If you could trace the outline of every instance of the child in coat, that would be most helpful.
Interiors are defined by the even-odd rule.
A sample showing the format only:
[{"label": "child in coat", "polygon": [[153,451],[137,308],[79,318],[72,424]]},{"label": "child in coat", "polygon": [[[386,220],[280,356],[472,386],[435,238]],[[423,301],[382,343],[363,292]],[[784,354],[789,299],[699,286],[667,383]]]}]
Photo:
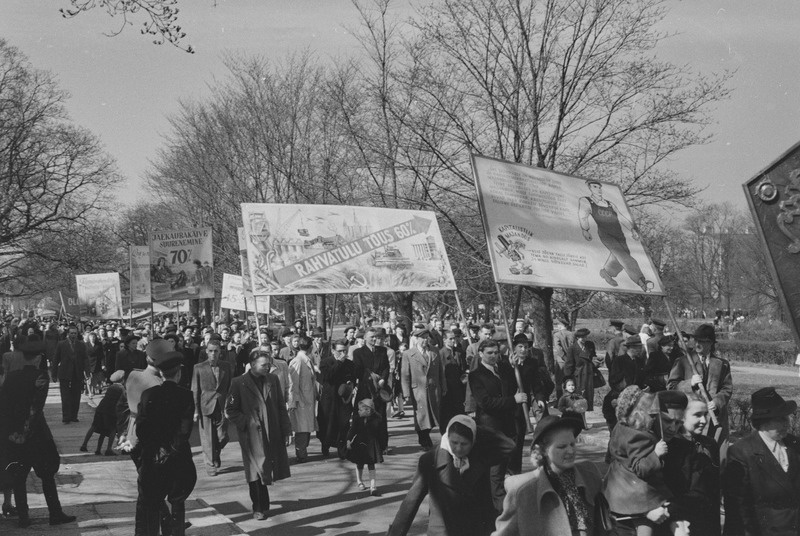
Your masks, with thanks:
[{"label": "child in coat", "polygon": [[364,465],[368,467],[370,482],[370,495],[374,496],[378,495],[376,484],[376,473],[375,464],[384,462],[378,440],[381,418],[376,412],[374,403],[372,399],[364,399],[358,402],[358,413],[354,417],[347,435],[347,459],[356,464],[356,481],[359,489],[366,489],[362,476]]},{"label": "child in coat", "polygon": [[120,370],[111,375],[110,380],[112,383],[108,388],[103,398],[96,408],[93,421],[88,431],[80,448],[80,452],[87,452],[88,448],[88,442],[94,433],[98,433],[99,437],[97,447],[95,454],[100,455],[104,439],[108,436],[108,443],[105,453],[106,457],[115,455],[112,449],[114,444],[114,440],[116,435],[116,409],[117,403],[124,391],[122,384],[124,377],[124,371]]},{"label": "child in coat", "polygon": [[584,428],[588,428],[585,418],[585,414],[588,408],[587,400],[580,394],[576,392],[576,384],[575,379],[571,376],[563,378],[562,387],[564,393],[557,403],[557,408],[561,413],[570,412],[575,413],[580,415],[584,424]]},{"label": "child in coat", "polygon": [[643,391],[636,386],[630,386],[622,391],[618,400],[617,411],[618,423],[612,431],[608,446],[611,462],[604,483],[604,493],[613,516],[621,519],[617,522],[639,536],[649,536],[655,533],[656,526],[669,518],[668,508],[672,495],[664,480],[663,468],[667,447],[667,443],[656,435],[656,420],[650,413],[655,401],[654,395]]}]

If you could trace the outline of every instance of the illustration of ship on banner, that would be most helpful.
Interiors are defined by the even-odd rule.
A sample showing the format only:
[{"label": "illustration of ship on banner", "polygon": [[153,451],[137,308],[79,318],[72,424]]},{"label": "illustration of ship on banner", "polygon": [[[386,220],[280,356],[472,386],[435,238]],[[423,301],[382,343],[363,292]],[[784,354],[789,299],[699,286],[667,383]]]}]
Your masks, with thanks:
[{"label": "illustration of ship on banner", "polygon": [[435,215],[431,212],[367,207],[315,205],[256,204],[242,204],[243,220],[247,238],[248,261],[254,294],[263,295],[454,290],[456,286]]}]

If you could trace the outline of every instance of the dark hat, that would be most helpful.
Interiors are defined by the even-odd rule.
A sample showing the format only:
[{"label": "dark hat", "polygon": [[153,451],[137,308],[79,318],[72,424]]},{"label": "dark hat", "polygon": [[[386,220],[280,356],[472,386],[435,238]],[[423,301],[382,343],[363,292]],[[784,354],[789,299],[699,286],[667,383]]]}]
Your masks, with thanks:
[{"label": "dark hat", "polygon": [[347,326],[344,330],[345,335],[349,330],[357,331],[357,327],[352,325],[349,325],[351,326]]},{"label": "dark hat", "polygon": [[793,414],[797,409],[797,403],[794,401],[785,401],[776,391],[774,387],[766,387],[756,391],[751,395],[752,409],[751,421],[758,421],[768,420],[774,418],[778,418]]},{"label": "dark hat", "polygon": [[622,329],[626,334],[633,335],[638,334],[638,329],[635,328],[635,327],[628,324],[624,324],[622,328]]},{"label": "dark hat", "polygon": [[615,320],[611,320],[610,323],[611,326],[619,330],[623,330],[624,323],[623,321]]},{"label": "dark hat", "polygon": [[474,331],[472,330],[478,331],[480,330],[480,326],[473,324],[469,324],[467,329],[469,330],[467,331]]},{"label": "dark hat", "polygon": [[426,338],[430,336],[430,333],[428,329],[422,328],[418,328],[413,331],[411,335],[415,337],[422,338]]},{"label": "dark hat", "polygon": [[649,413],[654,414],[671,409],[685,410],[688,404],[688,398],[685,392],[673,390],[666,390],[664,391],[659,391],[655,397]]},{"label": "dark hat", "polygon": [[154,363],[163,355],[173,352],[172,347],[170,343],[163,339],[156,339],[149,342],[146,348],[146,353],[148,357],[152,359]]},{"label": "dark hat", "polygon": [[126,336],[124,340],[124,343],[126,347],[131,341],[138,341],[142,338],[134,334],[129,334],[131,335]]},{"label": "dark hat", "polygon": [[692,335],[684,331],[680,331],[681,335],[684,340],[687,340],[692,338]]},{"label": "dark hat", "polygon": [[218,341],[222,341],[222,336],[216,333],[215,333],[210,336],[209,341],[213,340]]},{"label": "dark hat", "polygon": [[532,441],[533,445],[537,444],[542,440],[544,435],[552,430],[561,429],[570,429],[576,437],[583,428],[583,423],[579,416],[578,418],[567,413],[561,416],[548,415],[539,420],[534,431]]},{"label": "dark hat", "polygon": [[311,336],[314,337],[324,337],[326,334],[325,330],[320,326],[315,326],[312,331]]},{"label": "dark hat", "polygon": [[160,353],[158,356],[153,358],[155,366],[161,370],[169,370],[181,365],[183,360],[183,353],[176,351],[170,351],[168,352]]},{"label": "dark hat", "polygon": [[338,394],[344,403],[348,403],[351,401],[353,394],[354,390],[354,386],[350,381],[339,386],[338,390]]},{"label": "dark hat", "polygon": [[387,337],[387,333],[384,328],[380,327],[380,328],[375,329],[375,333],[376,337],[383,338]]},{"label": "dark hat", "polygon": [[590,334],[590,330],[586,328],[579,328],[575,333],[575,337],[585,337],[589,335]]},{"label": "dark hat", "polygon": [[659,319],[651,319],[651,321],[650,323],[657,326],[662,327],[662,328],[666,326],[666,322],[663,321]]},{"label": "dark hat", "polygon": [[674,333],[669,335],[665,335],[661,337],[660,338],[658,342],[659,346],[663,347],[672,344],[676,343],[678,339],[677,338]]},{"label": "dark hat", "polygon": [[513,337],[513,346],[517,346],[519,344],[524,344],[528,346],[532,343],[531,342],[527,337],[527,336],[523,334],[519,334]]},{"label": "dark hat", "polygon": [[714,342],[716,341],[716,337],[714,327],[709,324],[701,324],[695,331],[693,336],[695,340],[700,341],[702,340]]},{"label": "dark hat", "polygon": [[453,328],[451,331],[452,334],[457,337],[461,337],[463,334],[462,330],[459,328]]},{"label": "dark hat", "polygon": [[46,348],[44,341],[36,340],[29,340],[21,344],[17,350],[23,353],[23,354],[26,359],[30,359],[40,355],[45,352]]},{"label": "dark hat", "polygon": [[629,337],[624,341],[624,345],[629,348],[632,347],[642,346],[642,342],[640,337],[637,335],[633,335]]},{"label": "dark hat", "polygon": [[378,389],[377,392],[378,397],[385,403],[391,402],[393,395],[391,388],[385,384]]},{"label": "dark hat", "polygon": [[365,334],[364,330],[360,329],[355,333],[355,338],[364,338]]},{"label": "dark hat", "polygon": [[283,337],[290,336],[294,334],[294,331],[290,328],[286,327],[281,330],[281,335],[279,336]]}]

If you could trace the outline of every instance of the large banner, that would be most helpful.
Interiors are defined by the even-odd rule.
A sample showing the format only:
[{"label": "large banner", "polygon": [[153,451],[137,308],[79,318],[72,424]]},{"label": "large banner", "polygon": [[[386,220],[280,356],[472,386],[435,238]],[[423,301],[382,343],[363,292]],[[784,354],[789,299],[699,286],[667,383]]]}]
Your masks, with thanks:
[{"label": "large banner", "polygon": [[798,143],[764,169],[744,185],[745,194],[755,223],[756,233],[759,237],[766,254],[764,258],[776,287],[776,292],[782,307],[792,326],[796,343],[800,346],[800,281],[797,276],[800,271],[800,143]]},{"label": "large banner", "polygon": [[614,184],[570,176],[539,168],[473,155],[473,171],[495,278],[498,282],[518,285],[656,294],[664,295],[663,287],[657,272],[644,247],[620,189]]},{"label": "large banner", "polygon": [[119,274],[115,272],[109,273],[76,275],[76,282],[81,318],[110,320],[122,318],[122,298],[120,290]]},{"label": "large banner", "polygon": [[130,301],[134,304],[150,303],[151,294],[150,291],[150,251],[148,246],[130,246]]},{"label": "large banner", "polygon": [[[243,277],[233,274],[223,273],[221,298],[220,307],[224,309],[229,309],[243,311],[254,312],[255,300],[254,295],[245,286]],[[259,296],[257,300],[258,313],[266,313],[268,309],[269,303],[267,298]]]},{"label": "large banner", "polygon": [[190,228],[189,229],[171,230],[152,233],[150,241],[150,281],[152,298],[155,302],[207,298],[214,298],[213,279],[212,228]]},{"label": "large banner", "polygon": [[264,295],[455,290],[455,283],[435,215],[431,212],[364,207],[315,205],[258,204],[242,204],[243,221],[247,238],[248,261],[254,295]]}]

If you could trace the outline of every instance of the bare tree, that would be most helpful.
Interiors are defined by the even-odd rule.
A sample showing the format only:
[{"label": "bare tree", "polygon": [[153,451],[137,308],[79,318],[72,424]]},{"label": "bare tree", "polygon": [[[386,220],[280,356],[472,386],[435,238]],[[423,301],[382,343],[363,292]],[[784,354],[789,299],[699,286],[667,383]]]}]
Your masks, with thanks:
[{"label": "bare tree", "polygon": [[[102,150],[99,141],[87,131],[71,123],[64,109],[67,93],[59,89],[51,73],[35,69],[18,49],[0,39],[0,189],[3,193],[0,199],[0,283],[6,293],[23,294],[45,289],[28,287],[33,280],[19,277],[25,266],[40,270],[70,267],[66,253],[52,246],[98,231],[90,223],[110,208],[112,189],[119,180],[113,160]],[[44,261],[54,264],[45,266]]]},{"label": "bare tree", "polygon": [[[375,0],[359,5],[368,38],[361,41],[367,51],[374,80],[382,80],[378,92],[374,82],[365,89],[377,98],[363,101],[387,112],[388,121],[398,123],[393,141],[414,151],[413,156],[386,143],[383,152],[425,188],[425,204],[437,212],[446,225],[455,264],[469,266],[469,280],[485,283],[491,280],[469,162],[471,152],[569,173],[618,182],[631,206],[670,203],[690,205],[697,190],[688,179],[674,175],[665,166],[665,160],[684,148],[706,142],[711,106],[727,96],[726,75],[704,76],[656,58],[657,45],[665,36],[654,29],[664,16],[664,3],[658,0],[546,0],[445,0],[426,6],[401,29],[385,18],[391,0]],[[551,333],[550,314],[544,314],[540,332]],[[549,308],[550,293],[542,292],[544,307]]]},{"label": "bare tree", "polygon": [[117,29],[111,31],[108,35],[113,36],[119,35],[126,27],[133,24],[133,19],[144,19],[140,24],[141,34],[152,38],[154,44],[159,45],[167,43],[179,48],[189,53],[194,53],[192,46],[183,44],[186,34],[178,24],[179,9],[177,0],[69,0],[71,7],[58,10],[64,18],[72,18],[84,13],[97,9],[105,11],[108,16],[120,22]]}]

